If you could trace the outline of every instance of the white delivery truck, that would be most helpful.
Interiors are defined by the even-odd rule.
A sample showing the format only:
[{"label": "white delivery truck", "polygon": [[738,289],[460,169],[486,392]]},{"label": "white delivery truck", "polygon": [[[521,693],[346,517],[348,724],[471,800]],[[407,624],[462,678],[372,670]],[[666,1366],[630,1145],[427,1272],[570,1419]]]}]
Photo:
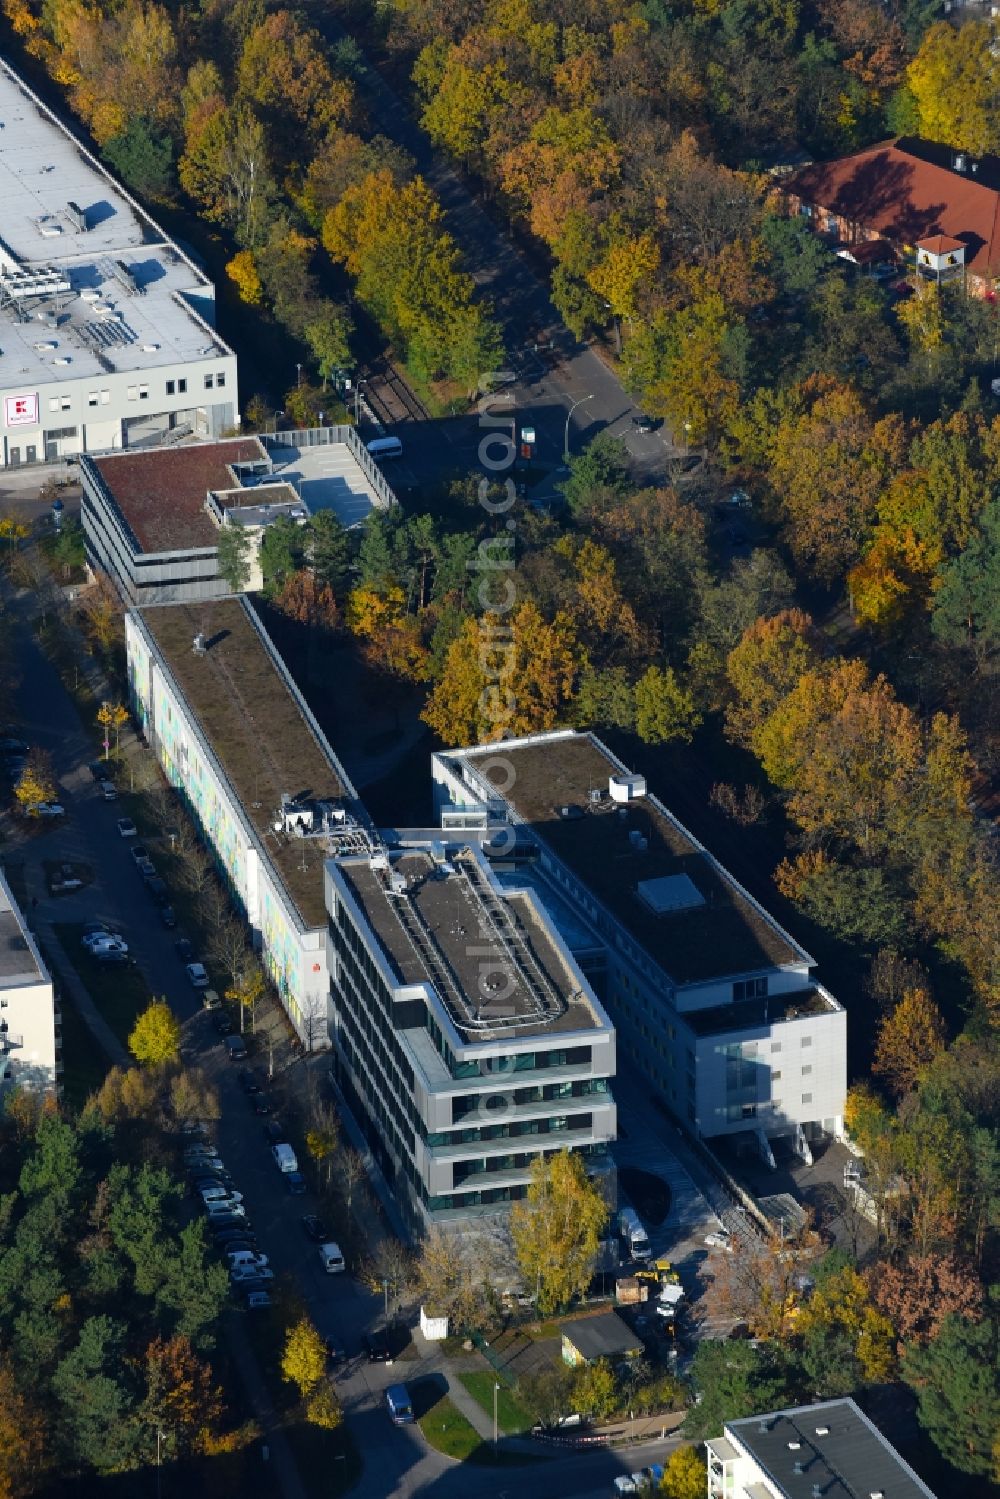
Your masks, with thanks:
[{"label": "white delivery truck", "polygon": [[644,1227],[635,1209],[631,1207],[622,1207],[618,1215],[618,1226],[623,1245],[629,1257],[636,1260],[648,1260],[651,1256],[651,1246]]}]

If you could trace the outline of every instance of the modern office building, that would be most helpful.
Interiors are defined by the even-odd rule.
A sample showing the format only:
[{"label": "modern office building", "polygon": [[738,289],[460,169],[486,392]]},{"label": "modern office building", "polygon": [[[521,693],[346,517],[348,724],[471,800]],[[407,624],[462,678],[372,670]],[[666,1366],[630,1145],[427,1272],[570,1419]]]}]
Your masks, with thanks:
[{"label": "modern office building", "polygon": [[357,524],[374,508],[388,509],[396,498],[352,427],[332,427],[294,433],[188,443],[81,459],[82,517],[88,562],[111,577],[126,602],[138,605],[194,602],[224,597],[233,591],[218,568],[218,543],[223,526],[241,526],[249,538],[247,591],[256,591],[262,584],[259,562],[260,542],[268,526],[281,516],[303,524],[315,511],[330,507],[345,525]]},{"label": "modern office building", "polygon": [[607,1016],[541,902],[529,888],[502,887],[474,839],[402,834],[394,847],[379,840],[363,853],[329,861],[326,876],[334,1075],[365,1130],[374,1154],[412,1225],[452,1221],[492,1212],[525,1194],[534,1158],[568,1148],[585,1155],[589,1174],[607,1178],[609,1195],[614,1189],[608,1146],[615,1136],[615,1035]]},{"label": "modern office building", "polygon": [[310,1050],[327,1044],[328,981],[323,866],[332,853],[369,844],[361,832],[368,820],[348,779],[248,601],[234,599],[131,610],[126,616],[128,671],[134,712],[171,785],[178,789],[208,841],[296,1031]]},{"label": "modern office building", "polygon": [[727,1422],[722,1436],[707,1440],[707,1499],[936,1499],[930,1488],[918,1477],[881,1432],[850,1398],[844,1398]]},{"label": "modern office building", "polygon": [[191,433],[212,438],[239,424],[236,356],[216,333],[214,284],[110,175],[4,61],[0,60],[0,403],[0,467],[51,461],[85,452],[129,448]]},{"label": "modern office building", "polygon": [[34,1091],[53,1091],[58,1086],[61,1063],[61,1028],[51,979],[32,936],[14,900],[5,878],[0,873],[0,1095],[14,1087]]},{"label": "modern office building", "polygon": [[808,1160],[810,1139],[841,1134],[846,1085],[846,1013],[812,975],[813,959],[609,749],[596,736],[565,731],[433,755],[433,777],[441,827],[454,837],[459,828],[490,830],[484,850],[502,880],[530,881],[614,1020],[622,1052],[684,1125],[706,1138],[742,1135],[771,1161],[770,1139],[784,1136]]}]

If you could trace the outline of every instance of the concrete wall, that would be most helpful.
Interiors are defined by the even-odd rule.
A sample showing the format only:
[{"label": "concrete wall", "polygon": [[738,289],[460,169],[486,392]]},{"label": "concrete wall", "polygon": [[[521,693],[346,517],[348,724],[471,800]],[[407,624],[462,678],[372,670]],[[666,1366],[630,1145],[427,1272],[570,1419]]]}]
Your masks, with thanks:
[{"label": "concrete wall", "polygon": [[61,1030],[57,1027],[57,1011],[52,981],[22,914],[14,901],[6,879],[0,873],[0,907],[4,912],[4,924],[13,930],[7,940],[16,955],[7,968],[24,970],[0,978],[0,1019],[5,1025],[5,1054],[0,1054],[0,1099],[14,1087],[46,1092],[54,1090],[58,1084],[60,1069]]}]

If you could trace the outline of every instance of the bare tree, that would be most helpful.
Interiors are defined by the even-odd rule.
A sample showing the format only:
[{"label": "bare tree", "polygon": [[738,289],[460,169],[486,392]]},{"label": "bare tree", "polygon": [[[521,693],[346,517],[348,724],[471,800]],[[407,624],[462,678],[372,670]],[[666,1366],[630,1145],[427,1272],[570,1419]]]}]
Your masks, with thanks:
[{"label": "bare tree", "polygon": [[339,1152],[336,1164],[336,1172],[339,1186],[349,1214],[352,1209],[354,1195],[357,1189],[367,1178],[367,1171],[364,1160],[360,1153],[352,1147],[348,1146]]},{"label": "bare tree", "polygon": [[230,913],[217,924],[209,940],[208,947],[209,957],[225,974],[233,990],[239,987],[250,962],[250,952],[244,928]]}]

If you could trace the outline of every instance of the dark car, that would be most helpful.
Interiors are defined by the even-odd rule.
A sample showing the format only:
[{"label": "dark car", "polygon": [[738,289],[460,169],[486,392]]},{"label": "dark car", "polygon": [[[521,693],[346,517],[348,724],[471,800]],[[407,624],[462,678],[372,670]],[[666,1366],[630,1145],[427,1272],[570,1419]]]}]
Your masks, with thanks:
[{"label": "dark car", "polygon": [[268,1278],[252,1276],[242,1276],[234,1283],[233,1289],[236,1294],[246,1294],[268,1290],[271,1283]]},{"label": "dark car", "polygon": [[393,1353],[389,1338],[385,1329],[378,1329],[365,1336],[364,1344],[367,1358],[370,1363],[393,1363]]},{"label": "dark car", "polygon": [[246,1093],[251,1096],[260,1093],[261,1089],[259,1080],[256,1074],[253,1070],[244,1068],[239,1071],[237,1075],[238,1080],[241,1086]]},{"label": "dark car", "polygon": [[185,964],[192,960],[194,952],[193,946],[189,939],[182,937],[175,941],[174,946],[175,951],[179,959]]},{"label": "dark car", "polygon": [[176,916],[172,906],[165,905],[160,908],[160,918],[163,925],[166,929],[170,930],[176,928]]},{"label": "dark car", "polygon": [[285,1138],[286,1132],[282,1123],[277,1119],[270,1119],[263,1125],[263,1134],[265,1139],[268,1144],[274,1144],[282,1142]]},{"label": "dark car", "polygon": [[286,1187],[290,1195],[304,1195],[307,1190],[307,1184],[304,1175],[298,1171],[281,1173]]},{"label": "dark car", "polygon": [[[213,1233],[213,1239],[216,1245],[220,1246],[227,1245],[233,1247],[255,1248],[257,1240],[254,1234],[247,1232],[245,1228],[227,1227],[220,1229]],[[246,1241],[238,1245],[236,1244],[237,1240]]]},{"label": "dark car", "polygon": [[131,856],[135,864],[138,866],[149,859],[148,849],[141,843],[134,843],[130,850]]},{"label": "dark car", "polygon": [[163,906],[169,904],[169,890],[163,879],[159,875],[145,876],[145,885],[148,892],[158,906]]},{"label": "dark car", "polygon": [[326,1243],[332,1238],[329,1228],[317,1215],[308,1214],[303,1216],[301,1220],[303,1229],[311,1241],[317,1243]]},{"label": "dark car", "polygon": [[215,1028],[220,1037],[227,1037],[233,1034],[235,1028],[232,1020],[229,1015],[222,1013],[215,1016],[214,1024]]},{"label": "dark car", "polygon": [[645,414],[638,414],[633,419],[633,425],[636,432],[640,434],[647,434],[653,431],[657,424],[655,419]]},{"label": "dark car", "polygon": [[94,780],[99,782],[102,781],[110,780],[111,776],[110,770],[106,762],[90,762],[88,769]]},{"label": "dark car", "polygon": [[271,1106],[269,1102],[261,1093],[254,1096],[251,1100],[253,1111],[257,1116],[261,1117],[269,1115],[271,1110]]},{"label": "dark car", "polygon": [[124,965],[130,961],[128,954],[118,949],[106,948],[95,952],[91,955],[94,962],[107,966]]}]

